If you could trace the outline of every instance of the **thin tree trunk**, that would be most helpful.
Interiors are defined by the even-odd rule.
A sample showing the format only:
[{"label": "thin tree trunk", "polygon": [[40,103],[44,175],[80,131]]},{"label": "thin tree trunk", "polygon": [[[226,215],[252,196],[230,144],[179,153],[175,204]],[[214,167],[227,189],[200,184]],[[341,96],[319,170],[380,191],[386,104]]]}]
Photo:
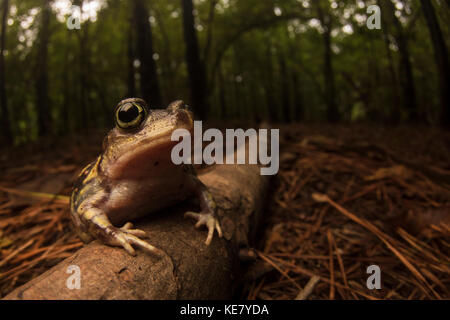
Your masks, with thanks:
[{"label": "thin tree trunk", "polygon": [[231,69],[233,77],[232,79],[232,83],[234,90],[234,100],[233,119],[242,119],[243,110],[245,107],[245,102],[243,98],[244,93],[242,92],[243,88],[242,84],[237,82],[237,76],[241,69],[238,63],[239,61],[237,57],[237,51],[240,49],[236,46],[232,46],[232,53],[233,57]]},{"label": "thin tree trunk", "polygon": [[385,22],[382,31],[383,29],[383,36],[389,68],[390,78],[391,76],[392,91],[394,96],[393,99],[394,104],[390,111],[390,121],[394,124],[398,124],[400,120],[400,106],[401,100],[399,90],[399,84],[397,74],[395,70],[394,60],[392,54],[390,47],[388,27]]},{"label": "thin tree trunk", "polygon": [[67,30],[67,39],[68,39],[66,47],[64,60],[64,64],[63,71],[64,69],[63,86],[64,94],[63,99],[63,103],[62,118],[63,124],[58,131],[62,134],[66,134],[71,132],[73,128],[71,123],[72,105],[73,107],[72,98],[72,88],[71,84],[70,71],[72,67],[72,60],[70,56],[71,49],[70,46],[71,34],[72,36],[71,30]]},{"label": "thin tree trunk", "polygon": [[93,118],[90,113],[91,112],[89,95],[90,85],[90,78],[88,74],[90,68],[88,67],[89,55],[88,50],[89,47],[87,46],[89,34],[88,33],[88,22],[85,22],[82,29],[80,33],[80,75],[81,95],[83,115],[81,120],[87,130],[88,130],[93,126],[92,122]]},{"label": "thin tree trunk", "polygon": [[379,106],[378,100],[379,94],[378,96],[377,91],[380,86],[380,75],[378,67],[378,57],[375,52],[374,39],[375,33],[369,32],[367,36],[368,40],[365,44],[366,44],[366,49],[368,53],[367,66],[367,74],[373,75],[366,80],[368,81],[362,84],[363,92],[363,98],[364,106],[368,120],[377,123],[381,121],[383,117],[383,110]]},{"label": "thin tree trunk", "polygon": [[450,75],[450,71],[447,48],[431,1],[427,0],[421,0],[423,11],[425,16],[432,41],[439,77],[439,81],[441,96],[441,104],[442,116],[441,121],[442,125],[450,126]]},{"label": "thin tree trunk", "polygon": [[323,34],[325,46],[324,70],[325,82],[325,90],[327,102],[327,117],[329,122],[337,122],[339,119],[336,101],[335,81],[334,76],[334,72],[332,62],[331,40],[331,36],[329,31],[327,31]]},{"label": "thin tree trunk", "polygon": [[275,123],[279,121],[278,112],[278,104],[275,98],[274,91],[274,74],[272,56],[272,45],[269,38],[267,44],[266,56],[267,62],[266,68],[267,72],[266,73],[265,90],[267,106],[268,111],[270,119],[270,122]]},{"label": "thin tree trunk", "polygon": [[[339,120],[338,106],[337,108],[336,98],[335,79],[333,66],[332,61],[331,36],[332,25],[331,18],[328,12],[328,8],[325,13],[325,11],[322,7],[322,0],[317,3],[318,16],[324,30],[323,34],[324,48],[324,67],[325,97],[327,108],[327,118],[329,122],[333,123]],[[326,4],[328,7],[328,2]]]},{"label": "thin tree trunk", "polygon": [[134,42],[133,31],[135,27],[133,22],[134,20],[131,14],[130,18],[130,22],[128,34],[127,44],[128,50],[127,54],[128,82],[127,80],[128,93],[128,97],[133,97],[136,95],[135,78],[134,59],[135,61]]},{"label": "thin tree trunk", "polygon": [[413,77],[413,73],[407,38],[404,32],[400,22],[395,15],[395,8],[391,0],[378,0],[383,14],[387,16],[387,22],[395,26],[395,31],[394,36],[396,40],[399,52],[400,58],[399,66],[400,70],[400,82],[403,93],[403,105],[406,110],[408,110],[408,120],[413,122],[417,121],[419,117],[418,112],[415,86]]},{"label": "thin tree trunk", "polygon": [[[301,81],[299,75],[301,72],[296,64],[291,71],[290,77],[292,94],[292,98],[291,102],[292,104],[294,121],[299,122],[303,120],[304,115],[304,111],[302,91],[302,86]],[[301,52],[302,48],[300,45],[300,39],[294,39],[294,41],[290,41],[288,32],[286,28],[286,40],[288,44],[288,53],[291,57],[298,56],[296,63],[300,65],[302,64],[300,55],[298,55],[298,52]]]},{"label": "thin tree trunk", "polygon": [[288,123],[291,122],[291,105],[289,76],[287,68],[285,59],[282,53],[280,53],[279,56],[279,61],[281,81],[280,80],[281,88],[281,96],[282,94],[281,100],[283,105],[282,107],[284,120]]},{"label": "thin tree trunk", "polygon": [[302,121],[304,116],[303,99],[301,91],[301,87],[298,75],[296,71],[292,72],[292,79],[293,95],[294,117],[295,121]]},{"label": "thin tree trunk", "polygon": [[218,75],[218,82],[219,86],[218,91],[221,114],[222,118],[226,118],[228,114],[227,112],[226,99],[226,87],[225,89],[226,84],[224,78],[222,67],[222,65],[219,66]]},{"label": "thin tree trunk", "polygon": [[399,39],[399,48],[401,57],[400,64],[404,77],[401,77],[402,81],[404,100],[404,104],[408,111],[408,120],[414,122],[418,120],[418,115],[415,85],[414,85],[412,65],[411,63],[409,49],[404,35],[401,35]]},{"label": "thin tree trunk", "polygon": [[[75,101],[76,108],[74,109],[75,119],[74,127],[75,131],[81,130],[85,129],[89,127],[89,120],[87,116],[87,107],[85,101],[85,87],[83,75],[84,69],[83,63],[84,57],[83,59],[84,48],[82,43],[83,39],[81,30],[77,30],[74,34],[75,34],[78,40],[78,44],[79,46],[77,54],[75,58],[76,69],[74,68],[77,72],[74,83]],[[74,0],[73,4],[82,8],[83,2],[85,0]]]},{"label": "thin tree trunk", "polygon": [[200,58],[197,35],[195,28],[195,19],[193,13],[194,8],[192,0],[181,0],[183,12],[183,25],[186,48],[186,60],[188,68],[189,78],[191,90],[191,97],[194,110],[202,120],[207,114],[208,102],[205,67]]},{"label": "thin tree trunk", "polygon": [[162,102],[161,97],[158,80],[156,64],[153,58],[154,54],[151,25],[149,21],[149,12],[144,0],[134,0],[134,15],[136,23],[137,33],[137,51],[140,62],[140,68],[141,96],[152,106],[161,106]]},{"label": "thin tree trunk", "polygon": [[[99,122],[99,118],[93,109],[96,104],[92,100],[90,92],[94,86],[92,79],[91,50],[89,43],[89,30],[90,22],[85,20],[81,29],[76,33],[79,41],[79,64],[80,98],[81,102],[80,104],[81,118],[79,121],[80,128],[84,130],[89,130],[94,127],[98,127]],[[84,0],[78,1],[78,5],[82,8]]]},{"label": "thin tree trunk", "polygon": [[203,61],[205,61],[205,65],[209,60],[209,55],[212,47],[213,37],[213,22],[214,20],[216,7],[219,1],[220,0],[210,0],[209,15],[208,14],[207,26],[207,30],[206,35],[207,33],[207,39],[203,55]]},{"label": "thin tree trunk", "polygon": [[166,25],[164,19],[160,13],[159,8],[153,5],[151,8],[152,12],[154,15],[162,41],[160,45],[160,66],[162,71],[160,78],[160,83],[162,83],[161,90],[162,101],[173,101],[179,99],[179,94],[172,89],[176,87],[176,79],[173,75],[177,73],[177,69],[179,65],[173,59],[171,43],[169,35],[168,36]]},{"label": "thin tree trunk", "polygon": [[[91,59],[92,53],[90,43],[90,21],[88,20],[83,23],[81,30],[76,31],[79,43],[79,75],[80,95],[79,97],[80,101],[79,105],[80,111],[78,122],[79,127],[84,130],[89,130],[94,127],[100,127],[102,118],[98,113],[102,114],[101,110],[105,110],[105,104],[101,97],[102,95],[100,91],[92,77],[93,72],[92,57]],[[100,100],[101,101],[100,108],[97,107],[98,104],[93,100],[91,91],[96,90]],[[83,6],[84,0],[78,0],[73,3],[81,7]]]},{"label": "thin tree trunk", "polygon": [[42,11],[40,28],[38,38],[37,70],[37,76],[35,80],[36,98],[36,105],[38,116],[38,132],[40,136],[48,134],[51,127],[51,121],[50,106],[48,90],[48,47],[50,35],[50,16],[51,12],[50,5],[50,1],[46,0]]},{"label": "thin tree trunk", "polygon": [[1,24],[0,47],[0,105],[2,132],[3,137],[4,141],[8,144],[12,142],[12,133],[9,118],[9,112],[7,104],[6,84],[5,79],[5,59],[4,54],[6,42],[6,33],[7,19],[9,8],[9,0],[3,0],[3,7]]}]

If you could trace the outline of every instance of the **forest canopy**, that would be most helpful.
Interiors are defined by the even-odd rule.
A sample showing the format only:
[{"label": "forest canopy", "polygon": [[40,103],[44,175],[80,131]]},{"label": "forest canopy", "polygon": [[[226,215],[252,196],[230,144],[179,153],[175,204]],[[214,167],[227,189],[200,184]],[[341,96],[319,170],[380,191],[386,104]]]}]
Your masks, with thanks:
[{"label": "forest canopy", "polygon": [[[0,108],[1,140],[7,143],[21,144],[41,136],[62,135],[112,126],[112,110],[121,99],[133,96],[142,97],[154,108],[160,108],[177,99],[183,99],[191,105],[197,117],[202,119],[283,122],[344,122],[367,121],[383,124],[416,123],[449,125],[450,121],[448,44],[450,13],[448,1],[408,0],[338,1],[324,0],[92,0],[0,0]],[[370,5],[378,5],[382,27],[370,29],[367,25]],[[73,23],[79,18],[79,28]]]}]

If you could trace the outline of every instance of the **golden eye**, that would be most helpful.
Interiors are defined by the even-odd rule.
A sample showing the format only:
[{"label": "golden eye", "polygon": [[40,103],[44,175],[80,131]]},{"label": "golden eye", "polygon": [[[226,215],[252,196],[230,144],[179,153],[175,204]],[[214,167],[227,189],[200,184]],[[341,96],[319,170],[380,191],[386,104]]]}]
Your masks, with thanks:
[{"label": "golden eye", "polygon": [[122,105],[118,107],[116,111],[115,118],[117,125],[122,129],[133,129],[139,126],[145,120],[147,113],[146,108],[135,102],[130,102]]}]

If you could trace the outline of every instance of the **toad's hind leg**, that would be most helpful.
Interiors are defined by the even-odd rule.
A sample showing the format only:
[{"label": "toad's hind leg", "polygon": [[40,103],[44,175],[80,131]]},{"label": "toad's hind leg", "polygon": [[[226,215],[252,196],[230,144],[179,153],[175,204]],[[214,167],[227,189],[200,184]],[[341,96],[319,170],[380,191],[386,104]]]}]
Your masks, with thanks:
[{"label": "toad's hind leg", "polygon": [[196,193],[200,201],[201,208],[201,212],[186,212],[184,216],[197,220],[195,227],[197,228],[202,226],[206,226],[208,230],[208,234],[205,243],[207,246],[211,243],[215,229],[221,239],[222,235],[222,231],[219,222],[216,216],[216,207],[217,207],[212,195],[206,186],[200,181],[196,175],[192,175],[192,186]]},{"label": "toad's hind leg", "polygon": [[87,232],[104,243],[113,246],[121,246],[131,255],[136,255],[133,245],[140,247],[150,253],[159,255],[162,251],[139,238],[146,237],[146,232],[138,229],[133,229],[133,225],[130,223],[126,223],[122,228],[118,228],[112,225],[106,214],[99,209],[95,208],[90,208],[81,214],[81,219],[87,228]]}]

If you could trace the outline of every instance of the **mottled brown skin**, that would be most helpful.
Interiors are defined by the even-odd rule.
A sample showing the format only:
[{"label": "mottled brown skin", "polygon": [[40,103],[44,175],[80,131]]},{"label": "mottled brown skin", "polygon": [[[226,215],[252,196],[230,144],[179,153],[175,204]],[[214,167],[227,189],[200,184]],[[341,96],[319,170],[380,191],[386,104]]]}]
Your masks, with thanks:
[{"label": "mottled brown skin", "polygon": [[[71,199],[71,216],[80,237],[85,243],[97,239],[111,246],[121,246],[130,254],[135,255],[134,245],[138,246],[149,252],[158,253],[158,249],[140,238],[147,236],[143,230],[134,229],[129,221],[146,215],[184,200],[194,194],[198,197],[202,209],[200,213],[188,212],[184,215],[197,220],[196,228],[204,225],[208,228],[207,245],[211,242],[215,229],[222,237],[222,232],[215,213],[216,205],[210,192],[198,178],[192,165],[174,165],[171,160],[171,150],[177,142],[171,141],[172,131],[183,128],[193,132],[193,116],[182,101],[176,101],[163,110],[150,110],[142,99],[131,98],[120,102],[115,111],[116,127],[109,132],[104,141],[102,154],[82,170],[75,184]],[[124,223],[123,228],[116,227]]]}]

